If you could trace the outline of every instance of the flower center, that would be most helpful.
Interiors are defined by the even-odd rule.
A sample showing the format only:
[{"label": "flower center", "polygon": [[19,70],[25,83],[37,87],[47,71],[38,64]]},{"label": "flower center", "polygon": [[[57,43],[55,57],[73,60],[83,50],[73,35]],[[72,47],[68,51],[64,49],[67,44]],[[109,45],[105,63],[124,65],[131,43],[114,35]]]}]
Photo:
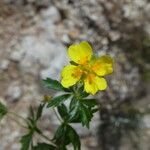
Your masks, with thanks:
[{"label": "flower center", "polygon": [[87,65],[88,60],[88,56],[85,56],[85,57],[80,60],[79,59],[79,64],[85,65],[86,63]]},{"label": "flower center", "polygon": [[72,74],[72,77],[76,78],[80,77],[83,73],[83,71],[79,68],[77,67]]},{"label": "flower center", "polygon": [[94,80],[95,76],[94,74],[88,74],[87,79],[90,85],[91,84],[92,84]]}]

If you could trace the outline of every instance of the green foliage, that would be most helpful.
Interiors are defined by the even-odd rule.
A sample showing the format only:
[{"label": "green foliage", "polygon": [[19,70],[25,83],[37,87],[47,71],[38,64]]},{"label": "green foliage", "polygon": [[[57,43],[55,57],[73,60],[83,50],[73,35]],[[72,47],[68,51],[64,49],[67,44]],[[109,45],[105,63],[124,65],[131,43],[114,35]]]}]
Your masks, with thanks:
[{"label": "green foliage", "polygon": [[7,109],[5,105],[0,102],[0,121],[7,113]]},{"label": "green foliage", "polygon": [[[53,140],[59,147],[58,149],[66,150],[67,149],[67,145],[72,144],[74,148],[74,150],[80,150],[80,140],[78,135],[74,129],[70,126],[70,123],[82,123],[82,125],[87,127],[88,129],[89,127],[89,125],[94,113],[97,111],[97,103],[95,99],[85,99],[90,95],[84,91],[83,85],[79,83],[79,85],[75,85],[73,86],[68,90],[65,89],[63,94],[59,96],[54,97],[49,101],[47,106],[48,108],[53,107],[57,107],[57,109],[58,113],[62,120],[62,122],[55,133]],[[54,84],[53,83],[53,80],[48,80],[50,85]],[[69,103],[71,104],[67,105],[63,102],[67,101],[66,100],[71,102]],[[50,87],[53,89],[54,89],[52,86]],[[59,83],[56,84],[59,85]]]},{"label": "green foliage", "polygon": [[84,125],[88,128],[89,128],[89,124],[91,120],[91,119],[93,116],[92,112],[90,110],[89,112],[88,106],[87,108],[84,104],[80,104],[80,109],[79,107],[80,112],[82,125],[84,126]]},{"label": "green foliage", "polygon": [[60,91],[64,91],[66,89],[56,80],[54,80],[50,78],[45,79],[43,81],[45,86],[48,88]]},{"label": "green foliage", "polygon": [[96,107],[94,106],[97,106],[96,100],[94,99],[83,99],[77,100],[74,98],[73,98],[70,104],[70,111],[69,116],[70,114],[70,119],[69,117],[70,122],[74,123],[81,122],[83,126],[87,126],[85,127],[89,128],[89,124],[93,116],[93,113],[97,112],[95,111],[91,111],[95,109],[92,109]]},{"label": "green foliage", "polygon": [[[84,91],[83,84],[79,83],[67,89],[67,88],[62,87],[61,83],[56,80],[55,80],[48,78],[44,80],[43,81],[45,85],[45,86],[49,88],[54,90],[61,91],[61,95],[52,97],[50,96],[45,96],[43,101],[41,102],[37,108],[33,108],[31,105],[29,108],[29,116],[25,119],[21,117],[25,122],[26,123],[25,127],[24,125],[22,126],[27,128],[27,133],[22,136],[20,140],[21,146],[21,150],[67,150],[67,145],[72,145],[73,149],[75,150],[79,150],[81,149],[81,145],[79,135],[71,125],[73,123],[80,123],[88,128],[89,128],[91,119],[92,119],[93,115],[97,110],[98,106],[95,99],[88,99],[86,98],[90,95]],[[43,134],[42,130],[38,127],[38,123],[41,119],[44,108],[48,108],[48,109],[52,108],[56,107],[57,109],[56,115],[60,121],[60,124],[57,129],[52,139],[51,139]],[[47,140],[47,143],[43,142],[44,143],[33,143],[34,139],[36,133]],[[0,119],[7,113],[7,109],[1,102],[0,105]],[[15,115],[18,116],[20,115]]]},{"label": "green foliage", "polygon": [[45,106],[45,103],[41,103],[38,107],[36,111],[34,111],[33,107],[30,106],[29,110],[30,112],[30,114],[26,121],[28,128],[28,133],[26,135],[22,136],[21,141],[20,139],[21,146],[21,150],[30,150],[28,149],[33,148],[33,144],[32,140],[34,133],[42,134],[41,133],[41,132],[39,128],[37,126],[37,121],[41,118],[44,106]]},{"label": "green foliage", "polygon": [[32,140],[33,132],[29,132],[29,133],[23,136],[22,137],[20,141],[21,145],[22,145],[21,150],[29,150],[31,146],[32,142]]},{"label": "green foliage", "polygon": [[70,140],[71,143],[73,144],[74,150],[80,150],[81,145],[79,137],[75,130],[70,126],[68,124],[67,130],[68,128],[68,136]]},{"label": "green foliage", "polygon": [[47,107],[56,107],[60,105],[61,104],[70,97],[70,94],[66,94],[62,95],[52,98],[51,101],[50,100]]},{"label": "green foliage", "polygon": [[63,120],[67,120],[69,116],[67,108],[64,104],[61,104],[61,105],[57,107],[57,109],[60,115]]},{"label": "green foliage", "polygon": [[58,146],[59,144],[59,148],[57,149],[66,149],[66,147],[67,145],[72,144],[74,148],[74,150],[80,150],[80,147],[81,145],[79,137],[75,130],[69,125],[67,124],[63,124],[59,126],[57,130],[53,139],[57,144]]},{"label": "green foliage", "polygon": [[43,103],[44,104],[40,104],[37,111],[36,117],[36,121],[41,118],[44,106],[46,105]]}]

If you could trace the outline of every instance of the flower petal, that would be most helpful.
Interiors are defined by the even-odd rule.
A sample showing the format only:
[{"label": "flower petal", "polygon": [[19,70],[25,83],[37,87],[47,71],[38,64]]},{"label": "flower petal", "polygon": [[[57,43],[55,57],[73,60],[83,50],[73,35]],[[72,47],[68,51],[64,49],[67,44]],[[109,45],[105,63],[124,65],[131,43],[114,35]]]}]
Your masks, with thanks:
[{"label": "flower petal", "polygon": [[97,85],[99,90],[105,90],[107,87],[107,83],[105,79],[100,77],[96,76],[95,81]]},{"label": "flower petal", "polygon": [[96,58],[93,63],[91,69],[92,67],[92,69],[97,75],[102,76],[110,74],[113,72],[113,62],[114,62],[112,58],[110,56],[104,55],[106,56],[101,56],[100,58]]},{"label": "flower petal", "polygon": [[68,48],[68,54],[71,60],[79,64],[83,64],[87,62],[89,59],[90,61],[90,59],[92,55],[92,49],[89,43],[85,41],[81,42],[80,44],[76,44],[72,45]]},{"label": "flower petal", "polygon": [[100,78],[100,77],[93,75],[95,74],[91,74],[87,76],[84,81],[84,88],[87,93],[90,93],[94,95],[98,90],[105,90],[107,87],[107,83],[105,79],[104,78]]},{"label": "flower petal", "polygon": [[62,78],[61,83],[63,86],[67,88],[73,85],[81,78],[82,74],[82,70],[79,70],[81,69],[77,66],[71,65],[67,65],[69,66],[65,66],[62,71],[61,74]]}]

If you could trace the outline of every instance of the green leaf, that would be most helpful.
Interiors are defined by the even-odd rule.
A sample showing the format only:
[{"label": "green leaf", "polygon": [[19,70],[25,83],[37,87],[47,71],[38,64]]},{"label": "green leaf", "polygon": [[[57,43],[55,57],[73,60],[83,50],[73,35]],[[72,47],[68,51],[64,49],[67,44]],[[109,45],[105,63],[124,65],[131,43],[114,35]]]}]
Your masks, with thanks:
[{"label": "green leaf", "polygon": [[33,150],[57,150],[55,149],[57,148],[52,145],[45,143],[38,143],[37,145],[33,147]]},{"label": "green leaf", "polygon": [[85,105],[81,104],[80,105],[80,112],[82,124],[84,127],[84,125],[88,128],[89,128],[89,124],[93,116],[92,111],[91,113],[91,109],[88,109]]},{"label": "green leaf", "polygon": [[89,128],[89,124],[93,116],[93,112],[94,114],[97,110],[95,106],[97,106],[97,103],[95,99],[82,99],[78,100],[74,97],[73,97],[70,103],[69,119],[69,122],[72,123],[82,122],[82,125],[87,127],[88,128]]},{"label": "green leaf", "polygon": [[94,99],[83,99],[82,102],[83,104],[89,107],[93,107],[97,106],[97,101]]},{"label": "green leaf", "polygon": [[91,94],[84,92],[81,93],[81,98],[84,98],[89,96]]},{"label": "green leaf", "polygon": [[0,121],[7,113],[7,109],[5,105],[0,102]]},{"label": "green leaf", "polygon": [[61,104],[61,105],[57,107],[57,109],[59,113],[59,115],[60,115],[62,119],[66,120],[68,117],[68,112],[67,107],[63,104]]},{"label": "green leaf", "polygon": [[43,81],[46,87],[52,89],[60,91],[64,91],[65,89],[61,84],[61,83],[56,80],[50,79],[52,78],[46,78],[48,79],[44,79]]},{"label": "green leaf", "polygon": [[66,124],[61,124],[56,131],[53,139],[54,141],[59,147],[58,149],[63,150],[66,148],[66,144],[67,146],[70,142],[69,138],[67,136],[68,133]]},{"label": "green leaf", "polygon": [[65,94],[63,95],[62,95],[55,97],[52,99],[51,100],[50,102],[49,100],[47,107],[56,107],[60,105],[66,100],[70,97],[70,94]]},{"label": "green leaf", "polygon": [[72,144],[74,148],[74,150],[80,150],[81,145],[79,136],[78,135],[76,132],[70,125],[66,124],[63,124],[59,126],[57,130],[53,139],[58,146],[59,148],[57,149],[66,150],[66,146],[71,143],[72,143]]},{"label": "green leaf", "polygon": [[42,132],[37,126],[38,119],[41,117],[43,109],[45,105],[45,103],[41,103],[38,107],[39,108],[34,109],[31,105],[29,108],[29,112],[30,112],[28,117],[27,120],[27,125],[30,132],[32,132],[33,135],[34,132],[41,133]]},{"label": "green leaf", "polygon": [[79,137],[75,130],[69,125],[67,124],[63,124],[59,126],[55,134],[54,139],[53,139],[58,146],[59,147],[58,149],[62,150],[66,150],[66,146],[71,143],[72,143],[72,144],[74,148],[74,150],[80,150],[80,147],[81,145]]},{"label": "green leaf", "polygon": [[57,140],[56,141],[61,139],[63,137],[64,133],[64,124],[61,124],[56,131],[54,136],[53,140]]},{"label": "green leaf", "polygon": [[72,61],[70,61],[70,64],[73,65],[78,66],[78,64],[76,62]]},{"label": "green leaf", "polygon": [[32,143],[32,140],[33,132],[31,132],[23,136],[22,137],[20,141],[21,143],[21,150],[29,150]]},{"label": "green leaf", "polygon": [[29,114],[33,120],[35,120],[35,116],[34,109],[30,104],[29,111],[30,114]]},{"label": "green leaf", "polygon": [[40,104],[38,108],[36,116],[36,120],[39,120],[37,119],[41,118],[44,106],[45,106],[44,102],[43,104]]},{"label": "green leaf", "polygon": [[68,136],[70,140],[70,141],[72,144],[74,148],[74,150],[80,150],[81,145],[79,136],[78,135],[74,129],[69,125],[67,127],[69,131],[68,132]]},{"label": "green leaf", "polygon": [[74,107],[75,107],[78,100],[74,97],[73,96],[70,102],[70,105],[69,106],[70,110],[74,109]]},{"label": "green leaf", "polygon": [[70,122],[74,122],[75,120],[78,121],[75,119],[79,118],[79,106],[80,104],[78,100],[74,99],[73,98],[70,104],[71,106],[70,105],[69,119]]}]

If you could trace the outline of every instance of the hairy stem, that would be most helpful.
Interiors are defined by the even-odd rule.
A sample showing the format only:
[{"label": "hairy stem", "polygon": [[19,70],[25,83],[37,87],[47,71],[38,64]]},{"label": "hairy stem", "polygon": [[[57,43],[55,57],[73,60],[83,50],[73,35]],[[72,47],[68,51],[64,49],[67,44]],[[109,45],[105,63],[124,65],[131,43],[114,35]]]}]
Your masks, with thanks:
[{"label": "hairy stem", "polygon": [[16,112],[9,111],[8,114],[15,116],[18,118],[22,119],[25,123],[26,122],[28,121],[23,117],[15,113]]},{"label": "hairy stem", "polygon": [[60,117],[54,107],[53,110],[57,118],[60,122],[61,124],[63,121]]},{"label": "hairy stem", "polygon": [[22,124],[17,120],[13,117],[11,116],[9,116],[10,118],[20,126],[23,128],[27,129],[27,127]]},{"label": "hairy stem", "polygon": [[54,144],[50,138],[43,134],[43,132],[38,132],[39,135],[48,141],[54,146],[57,147],[57,145],[55,143]]}]

